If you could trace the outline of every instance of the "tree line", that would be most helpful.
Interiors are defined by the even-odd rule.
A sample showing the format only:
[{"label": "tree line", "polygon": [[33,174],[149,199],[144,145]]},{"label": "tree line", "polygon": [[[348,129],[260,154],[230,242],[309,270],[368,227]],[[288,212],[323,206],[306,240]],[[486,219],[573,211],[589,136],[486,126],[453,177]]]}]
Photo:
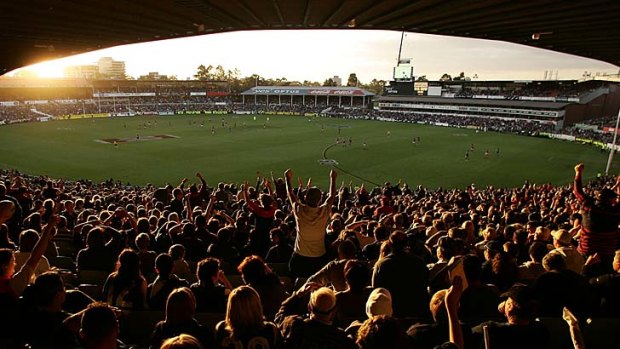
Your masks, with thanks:
[{"label": "tree line", "polygon": [[[248,76],[241,76],[239,69],[227,69],[220,65],[215,66],[211,65],[206,66],[202,64],[197,67],[196,73],[193,76],[194,79],[204,81],[223,81],[228,82],[232,93],[239,93],[247,90],[255,86],[338,86],[336,81],[332,78],[328,78],[322,82],[305,80],[304,81],[290,80],[284,77],[278,78],[270,78],[261,76],[257,74],[252,74]],[[387,81],[378,79],[373,79],[367,83],[360,82],[355,73],[351,73],[345,83],[343,82],[343,86],[354,86],[362,88],[379,95],[382,91]]]}]

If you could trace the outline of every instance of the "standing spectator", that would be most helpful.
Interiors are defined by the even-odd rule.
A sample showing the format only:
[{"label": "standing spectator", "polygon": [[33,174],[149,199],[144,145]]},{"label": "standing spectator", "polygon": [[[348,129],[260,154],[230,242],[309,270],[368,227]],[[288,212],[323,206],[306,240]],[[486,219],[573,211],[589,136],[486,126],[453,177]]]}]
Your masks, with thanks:
[{"label": "standing spectator", "polygon": [[581,254],[588,256],[597,253],[603,260],[602,266],[609,268],[620,238],[620,231],[618,228],[620,221],[620,207],[615,201],[616,197],[616,193],[609,189],[601,189],[594,198],[584,193],[582,184],[583,164],[579,164],[575,166],[575,174],[573,191],[583,208],[581,208],[583,219],[580,232],[580,236],[578,250]]},{"label": "standing spectator", "polygon": [[268,191],[268,195],[264,193],[260,194],[259,200],[252,200],[247,193],[248,187],[247,181],[242,188],[243,199],[247,202],[250,212],[252,212],[255,222],[255,227],[257,236],[255,237],[258,241],[260,247],[258,252],[260,256],[265,256],[269,248],[269,232],[272,226],[277,208],[277,203],[274,199],[271,183],[265,177],[264,184]]},{"label": "standing spectator", "polygon": [[308,277],[318,270],[324,265],[326,252],[325,243],[325,231],[331,212],[332,205],[336,196],[336,180],[337,174],[333,169],[330,173],[330,184],[329,195],[325,201],[321,206],[321,198],[322,194],[319,188],[313,187],[308,188],[305,195],[305,203],[300,202],[292,188],[291,181],[293,173],[289,168],[285,173],[288,197],[291,204],[293,213],[296,219],[297,229],[297,234],[294,246],[294,252],[290,261],[290,268],[292,276],[301,277]]}]

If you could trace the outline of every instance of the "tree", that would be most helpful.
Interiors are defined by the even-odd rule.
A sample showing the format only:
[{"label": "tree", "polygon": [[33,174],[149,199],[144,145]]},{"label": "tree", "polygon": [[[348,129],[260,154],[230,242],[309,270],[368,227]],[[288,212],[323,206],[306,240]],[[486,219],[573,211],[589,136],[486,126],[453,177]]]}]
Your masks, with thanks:
[{"label": "tree", "polygon": [[213,75],[213,79],[216,80],[225,80],[226,78],[226,73],[224,69],[221,65],[218,65],[215,69],[215,71]]},{"label": "tree", "polygon": [[417,76],[419,77],[415,80],[417,81],[421,81],[424,82],[429,80],[427,79],[426,75],[420,75],[422,76]]},{"label": "tree", "polygon": [[466,77],[464,72],[462,72],[457,76],[456,76],[451,80],[455,81],[459,81],[470,80],[470,78]]},{"label": "tree", "polygon": [[382,94],[385,86],[386,82],[385,80],[377,80],[375,77],[370,83],[361,85],[364,88],[378,95]]},{"label": "tree", "polygon": [[213,80],[213,77],[211,71],[212,71],[214,66],[210,65],[206,68],[202,63],[199,67],[198,65],[197,71],[194,75],[194,78],[198,80]]},{"label": "tree", "polygon": [[446,73],[444,73],[440,78],[439,80],[442,81],[451,81],[452,79],[451,75],[450,75]]},{"label": "tree", "polygon": [[356,74],[357,73],[351,73],[347,81],[347,86],[358,86],[359,82],[357,77]]},{"label": "tree", "polygon": [[331,87],[336,85],[335,84],[335,83],[333,79],[331,78],[329,78],[324,81],[323,86]]}]

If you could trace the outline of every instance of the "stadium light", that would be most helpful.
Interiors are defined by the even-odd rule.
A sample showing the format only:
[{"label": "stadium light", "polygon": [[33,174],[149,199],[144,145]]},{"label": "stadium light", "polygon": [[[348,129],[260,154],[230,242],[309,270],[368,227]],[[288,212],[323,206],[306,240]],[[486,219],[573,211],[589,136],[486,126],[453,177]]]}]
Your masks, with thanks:
[{"label": "stadium light", "polygon": [[614,131],[614,135],[607,164],[605,172],[605,175],[608,175],[612,163],[615,150],[618,129],[620,122],[620,111],[619,109]]}]

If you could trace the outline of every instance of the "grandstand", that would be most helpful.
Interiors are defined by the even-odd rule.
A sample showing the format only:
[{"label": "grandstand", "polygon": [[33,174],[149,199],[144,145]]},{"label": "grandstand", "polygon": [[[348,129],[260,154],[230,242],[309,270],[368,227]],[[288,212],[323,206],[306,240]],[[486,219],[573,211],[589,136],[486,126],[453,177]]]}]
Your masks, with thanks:
[{"label": "grandstand", "polygon": [[285,86],[257,86],[241,93],[242,99],[242,103],[246,104],[246,97],[248,97],[248,102],[256,104],[270,104],[269,97],[272,95],[271,104],[288,104],[315,105],[336,106],[340,107],[345,106],[361,108],[367,107],[371,102],[374,94],[362,89],[355,87],[329,87]]}]

